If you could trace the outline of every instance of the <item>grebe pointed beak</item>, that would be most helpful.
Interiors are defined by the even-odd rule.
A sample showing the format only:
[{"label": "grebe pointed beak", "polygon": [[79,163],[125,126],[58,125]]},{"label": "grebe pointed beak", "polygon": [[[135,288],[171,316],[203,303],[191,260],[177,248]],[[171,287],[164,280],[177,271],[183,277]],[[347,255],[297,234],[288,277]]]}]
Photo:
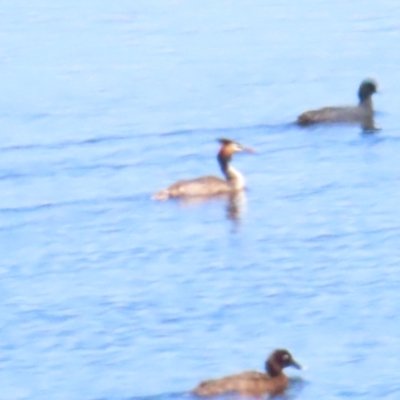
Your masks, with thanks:
[{"label": "grebe pointed beak", "polygon": [[251,153],[251,154],[255,154],[257,152],[253,149],[248,147],[241,146],[241,150],[244,152]]}]

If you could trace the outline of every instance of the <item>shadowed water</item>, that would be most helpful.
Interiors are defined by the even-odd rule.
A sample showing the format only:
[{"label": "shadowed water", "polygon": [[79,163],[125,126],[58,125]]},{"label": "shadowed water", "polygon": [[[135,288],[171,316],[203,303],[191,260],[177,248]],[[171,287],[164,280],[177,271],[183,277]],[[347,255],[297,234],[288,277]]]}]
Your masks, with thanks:
[{"label": "shadowed water", "polygon": [[[400,54],[398,50],[400,4],[393,0],[366,3],[359,1],[220,1],[151,0],[130,2],[18,1],[4,3],[0,15],[0,118],[2,137],[0,148],[0,314],[0,397],[8,400],[37,399],[155,399],[160,400],[190,398],[187,392],[202,380],[250,369],[262,370],[266,356],[275,348],[288,348],[307,371],[286,370],[293,382],[284,399],[397,399],[400,389],[399,376],[400,326],[398,322],[400,274],[399,139]],[[170,201],[161,203],[150,201],[151,194],[180,179],[220,173],[216,160],[217,137],[229,137],[257,150],[255,156],[234,156],[233,164],[246,176],[248,191],[234,201],[221,198],[205,202]],[[303,129],[291,124],[301,112],[323,106],[355,104],[360,80],[372,76],[378,81],[381,94],[375,96],[377,134],[366,134],[357,126],[319,126]]]}]

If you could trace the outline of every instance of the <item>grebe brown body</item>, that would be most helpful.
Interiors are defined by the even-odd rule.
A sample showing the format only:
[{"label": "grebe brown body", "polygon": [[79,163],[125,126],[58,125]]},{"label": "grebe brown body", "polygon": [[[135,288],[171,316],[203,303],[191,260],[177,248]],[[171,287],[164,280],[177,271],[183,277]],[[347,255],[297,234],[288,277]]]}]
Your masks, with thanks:
[{"label": "grebe brown body", "polygon": [[242,174],[229,164],[234,153],[245,152],[255,153],[252,149],[245,147],[238,143],[229,139],[217,139],[222,144],[217,156],[218,162],[225,179],[213,176],[206,176],[189,180],[181,180],[162,190],[155,193],[152,198],[156,200],[165,200],[169,198],[188,197],[205,197],[236,193],[245,189],[245,180]]}]

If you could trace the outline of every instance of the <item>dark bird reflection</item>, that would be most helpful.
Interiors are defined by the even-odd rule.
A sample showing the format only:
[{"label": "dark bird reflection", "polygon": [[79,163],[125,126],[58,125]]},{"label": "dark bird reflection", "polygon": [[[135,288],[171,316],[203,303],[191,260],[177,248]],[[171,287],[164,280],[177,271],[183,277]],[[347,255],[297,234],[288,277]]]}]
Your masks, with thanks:
[{"label": "dark bird reflection", "polygon": [[368,134],[375,133],[381,129],[375,126],[375,122],[374,117],[373,115],[365,117],[361,122],[361,125],[362,133]]}]

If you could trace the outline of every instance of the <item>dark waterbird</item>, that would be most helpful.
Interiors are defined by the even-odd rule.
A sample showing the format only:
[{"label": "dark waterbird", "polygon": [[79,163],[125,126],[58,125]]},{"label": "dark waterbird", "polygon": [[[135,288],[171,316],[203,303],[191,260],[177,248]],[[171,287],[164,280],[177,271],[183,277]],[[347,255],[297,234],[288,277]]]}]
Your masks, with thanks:
[{"label": "dark waterbird", "polygon": [[327,107],[315,110],[306,111],[299,116],[296,121],[298,125],[305,126],[321,123],[342,123],[359,124],[366,130],[374,130],[374,112],[373,108],[372,95],[377,92],[377,84],[375,80],[371,79],[366,79],[361,84],[358,91],[359,104],[355,106]]},{"label": "dark waterbird", "polygon": [[289,351],[282,349],[277,349],[268,358],[265,364],[266,372],[248,371],[228,376],[222,378],[204,381],[192,390],[192,394],[200,396],[215,396],[227,393],[235,393],[241,396],[250,397],[260,397],[266,395],[276,395],[285,391],[289,383],[288,377],[283,372],[284,367],[292,366],[298,369],[303,369],[293,358]]}]

